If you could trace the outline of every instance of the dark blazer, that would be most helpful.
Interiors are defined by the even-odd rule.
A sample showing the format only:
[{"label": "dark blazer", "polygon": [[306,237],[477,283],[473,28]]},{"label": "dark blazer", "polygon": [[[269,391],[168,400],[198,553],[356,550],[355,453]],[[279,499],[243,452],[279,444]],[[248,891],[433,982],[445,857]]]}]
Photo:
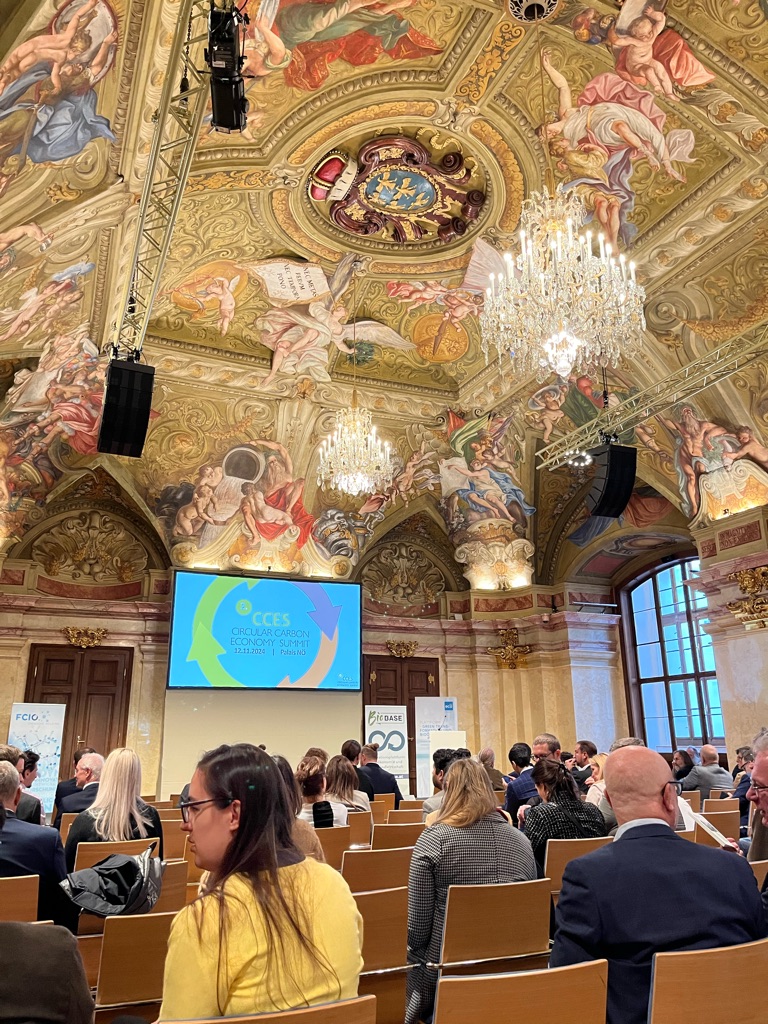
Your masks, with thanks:
[{"label": "dark blazer", "polygon": [[[77,911],[58,885],[66,876],[65,857],[60,835],[56,830],[20,820],[11,812],[6,811],[7,818],[0,832],[0,877],[16,877],[24,875],[39,875],[38,920],[49,920],[72,927],[77,920]],[[0,974],[7,971],[7,963]]]},{"label": "dark blazer", "polygon": [[662,823],[636,826],[619,839],[595,852],[571,861],[566,867],[556,914],[557,928],[549,966],[556,967],[604,958],[608,960],[607,1024],[646,1024],[654,953],[701,949],[745,943],[765,938],[768,933],[762,903],[750,865],[741,857],[684,840]]},{"label": "dark blazer", "polygon": [[42,821],[42,809],[40,800],[28,793],[22,793],[16,812],[16,818],[22,821],[37,825],[41,825]]},{"label": "dark blazer", "polygon": [[397,780],[394,775],[384,770],[376,762],[370,762],[359,769],[370,781],[374,794],[379,794],[394,793],[395,797],[395,809],[397,809],[402,799]]},{"label": "dark blazer", "polygon": [[56,829],[60,829],[62,815],[65,813],[79,813],[89,808],[96,798],[98,791],[98,783],[91,783],[81,789],[79,788],[72,794],[63,798],[60,805],[57,802],[57,815],[53,824]]},{"label": "dark blazer", "polygon": [[517,825],[517,810],[530,799],[538,795],[532,776],[532,770],[524,770],[518,777],[512,780],[507,787],[504,808],[511,815],[513,825]]},{"label": "dark blazer", "polygon": [[75,777],[59,782],[56,789],[54,801],[56,808],[58,809],[62,800],[66,797],[71,795],[77,791],[77,786]]},{"label": "dark blazer", "polygon": [[358,778],[358,784],[357,789],[363,792],[372,800],[375,795],[372,784],[369,778],[360,766],[355,766],[355,770]]},{"label": "dark blazer", "polygon": [[3,951],[3,968],[0,972],[0,1021],[22,1021],[31,1024],[91,1024],[93,1017],[93,1003],[75,938],[61,927],[38,927],[31,924],[1,922],[0,927],[0,947]]}]

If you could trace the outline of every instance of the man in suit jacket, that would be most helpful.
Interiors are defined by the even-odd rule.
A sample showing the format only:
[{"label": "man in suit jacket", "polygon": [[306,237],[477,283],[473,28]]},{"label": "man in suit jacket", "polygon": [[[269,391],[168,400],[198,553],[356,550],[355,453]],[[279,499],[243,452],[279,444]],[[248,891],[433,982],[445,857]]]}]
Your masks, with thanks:
[{"label": "man in suit jacket", "polygon": [[57,786],[54,801],[57,811],[64,797],[74,794],[78,789],[76,776],[78,763],[83,755],[89,753],[96,753],[95,748],[85,747],[76,749],[73,756],[73,769],[75,774],[72,778],[60,781]]},{"label": "man in suit jacket", "polygon": [[700,750],[701,764],[694,766],[690,772],[682,781],[682,787],[684,791],[697,790],[701,793],[701,800],[708,799],[712,789],[734,790],[734,783],[731,774],[719,765],[717,749],[713,745],[705,744]]},{"label": "man in suit jacket", "polygon": [[362,748],[360,743],[357,740],[351,739],[343,743],[341,749],[341,754],[349,760],[355,768],[358,779],[357,789],[365,793],[369,798],[369,800],[373,799],[375,795],[372,785],[368,777],[359,765],[360,756]]},{"label": "man in suit jacket", "polygon": [[567,864],[556,912],[557,927],[549,966],[556,967],[605,958],[609,961],[607,1024],[646,1024],[654,953],[702,949],[746,943],[767,937],[768,929],[754,876],[747,862],[737,854],[692,843],[672,832],[677,816],[677,787],[668,764],[659,754],[644,747],[627,747],[610,754],[604,769],[606,790],[620,826],[612,843]]},{"label": "man in suit jacket", "polygon": [[23,1020],[37,1024],[92,1024],[94,1010],[92,998],[75,938],[61,927],[39,927],[33,924],[2,922],[0,926],[0,947],[3,951],[3,969],[0,973],[0,1022]]},{"label": "man in suit jacket", "polygon": [[453,761],[464,758],[471,758],[471,751],[465,748],[440,748],[433,753],[433,763],[432,782],[438,792],[424,800],[422,807],[422,820],[426,821],[429,814],[439,809],[443,799],[443,781],[445,773]]},{"label": "man in suit jacket", "polygon": [[[22,791],[16,812],[16,817],[20,820],[39,825],[44,823],[41,801],[30,794]],[[7,762],[14,766],[19,776],[20,782],[24,768],[24,756],[21,750],[14,746],[4,744],[0,746],[0,762]]]},{"label": "man in suit jacket", "polygon": [[21,794],[21,785],[14,765],[0,761],[0,815],[2,822],[0,829],[0,877],[15,877],[29,875],[39,875],[38,906],[38,920],[53,920],[73,929],[77,919],[77,910],[57,884],[66,877],[64,851],[60,836],[56,830],[19,820],[16,811]]},{"label": "man in suit jacket", "polygon": [[105,759],[98,753],[90,753],[82,755],[77,766],[75,776],[77,787],[76,791],[72,794],[63,798],[60,805],[57,805],[57,816],[53,826],[58,830],[61,826],[61,818],[64,813],[78,813],[90,807],[96,798],[100,776]]},{"label": "man in suit jacket", "polygon": [[397,780],[394,775],[380,768],[377,762],[378,754],[378,744],[363,746],[361,750],[361,767],[371,784],[375,794],[393,793],[395,797],[395,810],[399,807],[402,797]]}]

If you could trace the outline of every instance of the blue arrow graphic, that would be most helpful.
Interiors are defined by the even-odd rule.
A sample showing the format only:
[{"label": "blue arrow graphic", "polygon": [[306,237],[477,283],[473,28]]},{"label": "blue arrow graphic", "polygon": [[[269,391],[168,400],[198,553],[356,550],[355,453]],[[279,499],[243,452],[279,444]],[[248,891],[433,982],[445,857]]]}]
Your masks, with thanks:
[{"label": "blue arrow graphic", "polygon": [[319,627],[325,636],[332,640],[336,631],[343,606],[334,606],[322,585],[298,583],[294,586],[301,590],[312,602],[315,609],[307,614]]}]

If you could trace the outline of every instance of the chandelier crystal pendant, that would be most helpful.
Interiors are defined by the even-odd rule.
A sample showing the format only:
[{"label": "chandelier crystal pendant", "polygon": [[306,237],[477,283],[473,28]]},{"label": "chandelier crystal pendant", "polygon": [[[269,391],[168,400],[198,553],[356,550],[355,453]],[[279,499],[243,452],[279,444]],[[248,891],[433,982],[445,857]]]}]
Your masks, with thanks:
[{"label": "chandelier crystal pendant", "polygon": [[645,291],[636,281],[635,268],[621,253],[617,258],[601,233],[594,239],[591,231],[580,233],[587,215],[582,199],[559,184],[555,190],[532,194],[524,201],[521,218],[520,251],[516,258],[505,252],[503,272],[492,274],[480,320],[485,357],[493,344],[500,355],[507,351],[517,376],[545,379],[553,372],[566,379],[574,369],[588,370],[617,364],[620,356],[631,356],[638,346],[645,324],[644,309]]},{"label": "chandelier crystal pendant", "polygon": [[393,468],[389,442],[384,442],[378,437],[369,410],[359,407],[356,390],[353,390],[352,407],[337,412],[334,432],[322,442],[320,447],[317,480],[319,487],[334,489],[353,496],[383,492],[392,484]]}]

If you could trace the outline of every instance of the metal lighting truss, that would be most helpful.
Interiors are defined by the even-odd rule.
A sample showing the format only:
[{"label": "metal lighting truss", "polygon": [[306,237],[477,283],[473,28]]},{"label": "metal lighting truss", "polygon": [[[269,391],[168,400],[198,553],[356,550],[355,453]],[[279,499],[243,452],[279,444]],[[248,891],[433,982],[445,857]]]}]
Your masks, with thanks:
[{"label": "metal lighting truss", "polygon": [[159,104],[154,116],[156,126],[147,166],[130,266],[120,305],[120,319],[115,340],[121,356],[140,351],[146,334],[150,313],[159,285],[160,277],[168,251],[210,92],[208,76],[197,69],[195,58],[202,64],[202,47],[207,40],[207,16],[211,0],[180,0],[178,19],[166,65],[166,72]]},{"label": "metal lighting truss", "polygon": [[603,443],[605,435],[611,437],[637,426],[653,415],[659,414],[674,404],[688,400],[717,381],[733,374],[766,350],[767,328],[760,333],[752,329],[745,335],[732,339],[614,407],[602,411],[594,420],[543,448],[538,454],[540,468],[555,469],[564,464],[573,452],[586,451]]}]

